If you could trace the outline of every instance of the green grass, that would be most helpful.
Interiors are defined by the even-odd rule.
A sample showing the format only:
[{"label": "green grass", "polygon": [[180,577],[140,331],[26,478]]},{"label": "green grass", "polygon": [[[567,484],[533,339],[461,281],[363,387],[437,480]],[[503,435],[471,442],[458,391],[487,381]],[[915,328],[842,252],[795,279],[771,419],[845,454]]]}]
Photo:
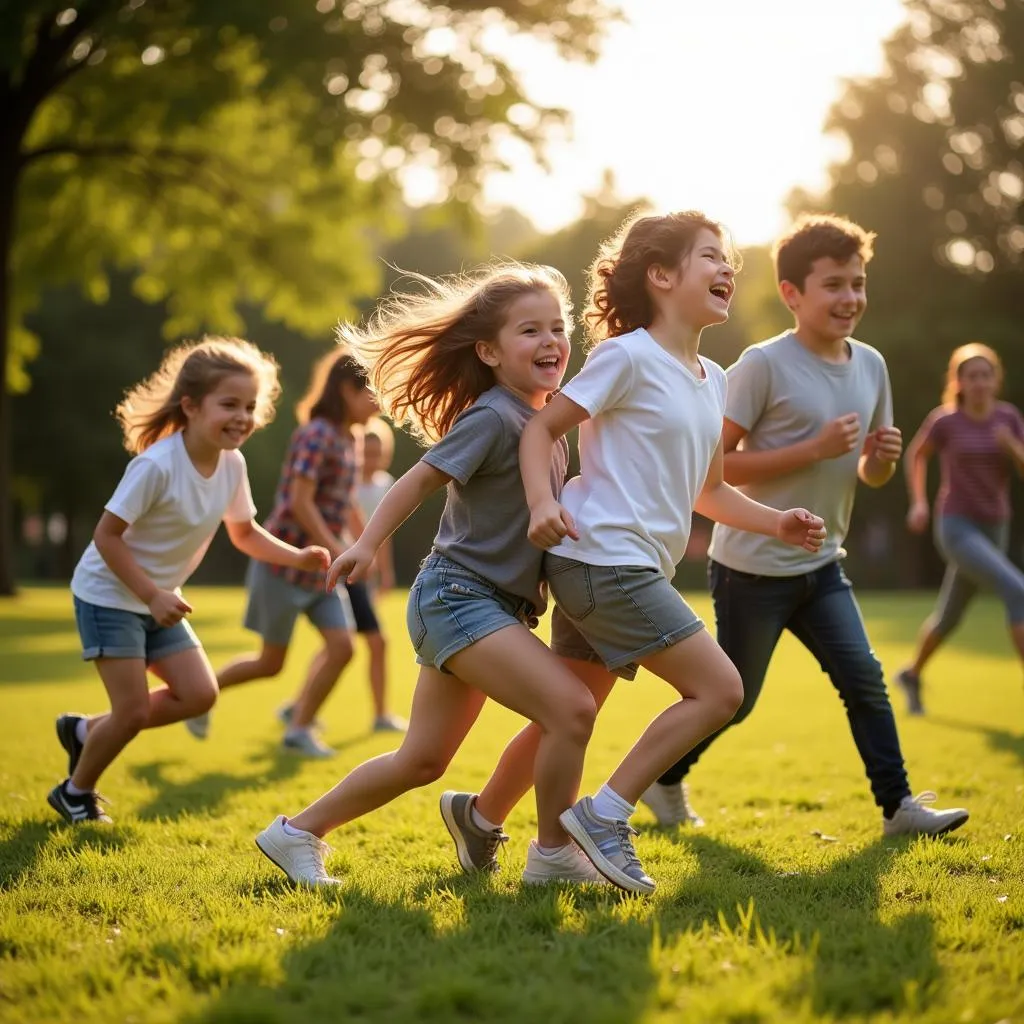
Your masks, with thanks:
[{"label": "green grass", "polygon": [[[341,750],[334,762],[306,763],[280,754],[273,710],[296,684],[314,640],[304,625],[283,678],[229,692],[216,710],[211,741],[199,745],[180,726],[142,735],[102,780],[116,826],[70,828],[45,805],[45,793],[63,773],[52,718],[63,710],[99,711],[105,704],[92,668],[80,662],[68,595],[63,590],[29,590],[17,601],[0,603],[0,680],[4,733],[0,766],[0,1020],[43,1022],[288,1022],[357,1021],[788,1022],[848,1020],[958,1022],[1024,1021],[1024,694],[995,603],[979,601],[957,642],[940,655],[929,677],[927,719],[908,719],[897,700],[897,716],[913,785],[970,807],[973,818],[961,832],[938,841],[885,841],[840,704],[808,654],[787,638],[776,657],[756,716],[715,745],[692,775],[691,795],[709,823],[700,832],[658,833],[645,809],[637,815],[639,853],[660,886],[651,899],[586,888],[523,889],[518,878],[535,819],[526,800],[507,823],[513,840],[496,879],[469,878],[459,873],[436,807],[442,789],[479,787],[518,721],[503,709],[489,706],[443,783],[415,792],[333,835],[330,868],[348,881],[340,892],[295,892],[253,847],[252,837],[276,812],[293,813],[363,759],[391,748],[395,739],[367,734],[370,714],[362,654],[325,710],[327,738]],[[597,726],[584,783],[597,786],[669,695],[662,683],[645,677],[618,687]],[[216,664],[247,647],[240,591],[194,589],[195,625]],[[864,600],[869,629],[890,670],[904,658],[927,602],[902,594]],[[404,630],[403,596],[386,601],[395,709],[407,709],[414,674]]]}]

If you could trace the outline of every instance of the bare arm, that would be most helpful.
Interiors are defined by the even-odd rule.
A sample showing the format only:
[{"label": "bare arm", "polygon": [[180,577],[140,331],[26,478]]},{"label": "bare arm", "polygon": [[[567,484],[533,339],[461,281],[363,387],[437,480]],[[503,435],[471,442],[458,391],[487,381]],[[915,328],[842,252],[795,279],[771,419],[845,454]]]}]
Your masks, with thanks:
[{"label": "bare arm", "polygon": [[1018,475],[1024,477],[1024,443],[1014,435],[1010,429],[1004,426],[996,427],[996,438],[1000,446],[1010,459]]},{"label": "bare arm", "polygon": [[[694,507],[699,514],[728,526],[745,531],[773,536],[778,534],[783,513],[764,505],[749,498],[724,479],[726,432],[731,426],[733,435],[741,428],[725,419],[723,433],[713,457],[705,483]],[[730,439],[734,447],[740,438]]]},{"label": "bare arm", "polygon": [[563,395],[556,395],[544,408],[535,414],[524,429],[519,448],[520,466],[527,501],[531,514],[528,536],[531,542],[540,547],[546,548],[554,546],[565,535],[578,539],[574,522],[555,497],[551,487],[551,463],[554,444],[571,429],[588,419],[589,415],[585,409]]},{"label": "bare arm", "polygon": [[910,504],[927,504],[927,467],[928,461],[934,453],[934,447],[923,435],[922,431],[918,431],[907,450],[905,461],[905,476]]},{"label": "bare arm", "polygon": [[226,521],[225,526],[232,544],[240,551],[254,559],[272,564],[311,570],[326,568],[329,561],[329,549],[324,546],[314,546],[303,549],[299,549],[275,537],[253,520],[244,521]]},{"label": "bare arm", "polygon": [[341,547],[340,540],[328,527],[315,502],[316,481],[309,477],[295,477],[291,483],[289,490],[289,496],[295,518],[312,541],[325,547],[335,556],[340,552]]}]

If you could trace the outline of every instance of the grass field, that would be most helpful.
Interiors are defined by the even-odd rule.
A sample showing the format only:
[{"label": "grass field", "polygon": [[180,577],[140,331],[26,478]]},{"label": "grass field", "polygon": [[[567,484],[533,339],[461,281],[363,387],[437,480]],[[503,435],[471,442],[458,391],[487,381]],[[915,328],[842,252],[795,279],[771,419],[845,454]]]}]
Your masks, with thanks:
[{"label": "grass field", "polygon": [[[709,824],[701,831],[658,832],[646,809],[637,814],[638,851],[660,886],[650,899],[590,888],[524,889],[518,880],[534,820],[528,800],[513,813],[503,870],[492,880],[461,875],[436,807],[443,788],[478,788],[518,721],[500,708],[488,708],[443,782],[412,794],[333,835],[329,867],[348,883],[337,893],[296,892],[256,851],[251,838],[276,813],[294,813],[355,764],[394,745],[394,738],[367,733],[370,711],[361,655],[326,709],[327,739],[340,749],[332,762],[309,763],[281,753],[273,711],[295,685],[314,640],[304,625],[283,678],[230,691],[216,711],[211,740],[199,745],[180,726],[142,735],[103,779],[115,827],[66,827],[45,804],[46,791],[64,774],[52,719],[63,710],[102,711],[102,686],[79,657],[68,594],[34,589],[0,606],[0,684],[4,730],[0,762],[0,1020],[30,1022],[274,1022],[375,1021],[624,1022],[1024,1021],[1024,694],[995,603],[978,603],[957,642],[940,655],[929,678],[927,719],[908,719],[897,699],[897,715],[914,790],[937,789],[943,803],[968,805],[973,819],[956,835],[936,841],[885,841],[838,699],[809,656],[788,639],[779,648],[758,713],[715,746],[692,775],[692,799]],[[643,675],[637,684],[621,684],[603,713],[589,754],[585,786],[599,784],[669,693],[663,685]],[[216,664],[251,645],[240,625],[241,591],[193,589],[194,623]],[[864,600],[869,629],[888,669],[898,666],[928,605],[923,597],[899,595]],[[403,594],[386,600],[395,710],[406,711],[414,674],[404,629]]]}]

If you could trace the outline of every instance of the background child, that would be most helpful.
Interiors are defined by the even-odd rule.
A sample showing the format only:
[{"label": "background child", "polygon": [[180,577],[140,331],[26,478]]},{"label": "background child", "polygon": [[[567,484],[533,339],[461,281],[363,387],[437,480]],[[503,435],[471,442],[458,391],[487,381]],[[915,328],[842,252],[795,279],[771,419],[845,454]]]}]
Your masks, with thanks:
[{"label": "background child", "polygon": [[[331,351],[315,365],[307,393],[296,406],[297,429],[293,432],[282,468],[272,511],[263,525],[271,535],[298,546],[314,543],[324,546],[335,558],[363,526],[354,503],[358,469],[354,426],[363,424],[378,411],[364,372],[347,352]],[[311,757],[330,757],[335,752],[316,737],[311,726],[353,654],[352,631],[358,624],[346,589],[325,591],[324,566],[311,571],[269,566],[254,560],[247,575],[248,603],[243,624],[262,638],[261,652],[242,656],[222,668],[217,677],[221,689],[278,674],[283,668],[298,616],[303,613],[322,636],[323,645],[310,662],[305,682],[296,700],[281,710],[286,729],[284,748]],[[187,723],[196,738],[205,738],[209,723],[208,715]],[[363,593],[363,626],[372,612]]]},{"label": "background child", "polygon": [[[804,499],[823,514],[829,538],[819,550],[809,552],[727,525],[716,525],[710,550],[709,575],[720,643],[742,677],[744,697],[732,725],[744,720],[754,708],[774,649],[784,629],[789,629],[817,659],[843,701],[853,737],[883,816],[884,834],[941,833],[961,826],[969,815],[962,809],[935,811],[923,805],[935,794],[912,798],[881,666],[872,651],[851,584],[840,566],[858,479],[875,488],[891,479],[903,445],[899,430],[893,426],[891,393],[885,361],[877,351],[849,337],[866,309],[866,265],[871,256],[873,236],[845,219],[823,216],[802,218],[774,247],[780,292],[796,321],[795,330],[747,349],[729,372],[729,394],[723,433],[726,476],[753,498],[777,509]],[[696,746],[643,795],[662,824],[700,820],[688,805],[681,781],[718,733]]]},{"label": "background child", "polygon": [[[731,718],[743,694],[736,670],[670,582],[688,544],[692,511],[817,550],[824,535],[821,520],[800,508],[781,513],[750,500],[722,480],[721,428],[725,402],[725,372],[697,352],[703,328],[727,320],[736,269],[719,225],[697,212],[632,219],[603,248],[591,271],[591,295],[586,317],[595,345],[581,371],[525,428],[521,446],[521,466],[530,513],[529,538],[548,551],[543,568],[556,603],[552,624],[552,648],[592,683],[598,680],[592,662],[605,670],[595,698],[602,702],[617,674],[632,679],[641,665],[672,685],[681,698],[654,720],[598,793],[584,798],[560,817],[567,831],[611,882],[633,891],[650,892],[655,887],[634,852],[628,820],[639,797],[678,756]],[[501,821],[529,782],[531,732],[527,729],[513,742],[476,806]],[[556,442],[578,424],[581,473],[566,484],[559,503],[542,471]]]},{"label": "background child", "polygon": [[[322,547],[297,548],[273,537],[256,524],[241,444],[272,417],[279,389],[276,363],[250,343],[236,339],[211,338],[171,350],[156,373],[130,391],[116,411],[128,450],[135,454],[98,523],[93,540],[78,563],[71,584],[84,659],[93,660],[110,698],[110,713],[91,717],[65,713],[57,719],[57,735],[69,758],[68,777],[50,792],[47,802],[69,822],[110,820],[99,808],[94,788],[100,776],[138,731],[174,723],[209,709],[217,697],[217,682],[203,648],[185,617],[193,611],[179,590],[199,564],[219,523],[223,520],[233,545],[253,558],[305,569],[327,566],[328,552]],[[149,691],[147,668],[165,684]]]},{"label": "background child", "polygon": [[913,533],[922,533],[928,524],[927,462],[934,453],[940,454],[941,482],[936,502],[935,539],[948,564],[935,611],[923,625],[914,661],[896,676],[906,695],[911,714],[923,714],[920,673],[935,651],[958,626],[979,585],[996,592],[1005,604],[1011,637],[1019,655],[1024,661],[1024,573],[1008,558],[1011,518],[1009,484],[1012,469],[1024,475],[1024,418],[1014,405],[996,400],[1003,382],[1003,368],[997,353],[987,346],[975,343],[957,347],[950,359],[942,405],[927,417],[908,449],[906,476],[911,505],[906,522]]},{"label": "background child", "polygon": [[[358,766],[333,789],[290,820],[281,815],[256,837],[257,846],[296,883],[331,884],[323,865],[325,833],[441,776],[489,697],[538,723],[543,734],[536,755],[538,841],[529,847],[524,880],[535,883],[554,878],[597,881],[600,877],[564,833],[557,816],[574,801],[595,713],[594,698],[529,629],[545,604],[540,585],[541,552],[526,542],[527,511],[518,461],[518,443],[524,426],[560,383],[568,360],[568,289],[563,277],[551,268],[511,265],[488,269],[475,278],[436,283],[420,277],[425,294],[400,296],[381,307],[366,329],[344,328],[341,335],[367,366],[383,409],[398,423],[407,422],[434,447],[387,492],[356,544],[332,565],[329,581],[366,574],[381,544],[427,496],[446,485],[447,499],[432,553],[424,560],[409,597],[408,624],[420,669],[408,731],[399,749]],[[563,443],[546,452],[543,475],[549,490],[561,487],[568,455]],[[494,846],[505,838],[498,828],[477,819],[478,827],[489,828]],[[471,819],[472,806],[460,808]]]}]

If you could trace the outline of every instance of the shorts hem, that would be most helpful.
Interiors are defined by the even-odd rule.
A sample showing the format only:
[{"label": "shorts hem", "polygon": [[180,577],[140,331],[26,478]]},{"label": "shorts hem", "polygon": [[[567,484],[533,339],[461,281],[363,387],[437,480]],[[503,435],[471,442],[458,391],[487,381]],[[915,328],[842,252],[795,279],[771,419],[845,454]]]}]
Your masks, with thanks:
[{"label": "shorts hem", "polygon": [[100,658],[109,658],[124,659],[137,658],[145,661],[145,651],[141,652],[135,647],[107,647],[100,645],[95,645],[82,650],[82,659],[86,661],[96,660]]},{"label": "shorts hem", "polygon": [[175,654],[192,649],[200,649],[202,646],[197,638],[190,637],[179,642],[162,647],[151,655],[146,657],[147,665],[155,664]]},{"label": "shorts hem", "polygon": [[705,624],[701,619],[697,620],[673,631],[631,652],[619,656],[605,663],[609,671],[616,671],[624,667],[634,664],[639,664],[642,659],[651,654],[665,650],[705,629]]},{"label": "shorts hem", "polygon": [[517,620],[509,622],[494,623],[483,628],[471,637],[465,633],[459,640],[449,644],[435,655],[433,661],[420,663],[431,664],[440,671],[449,671],[444,669],[444,663],[453,656],[492,634],[515,625],[524,625]]}]

